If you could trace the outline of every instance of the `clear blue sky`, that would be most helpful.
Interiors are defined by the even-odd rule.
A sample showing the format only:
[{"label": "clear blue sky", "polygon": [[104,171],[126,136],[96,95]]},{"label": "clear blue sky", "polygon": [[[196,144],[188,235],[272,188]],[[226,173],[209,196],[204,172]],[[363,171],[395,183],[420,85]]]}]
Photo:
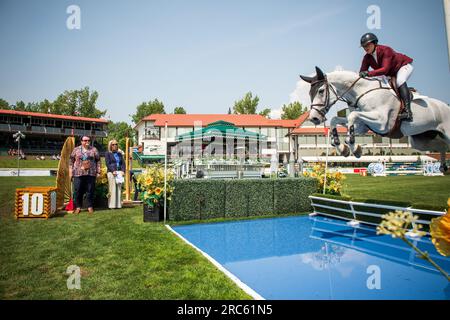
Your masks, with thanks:
[{"label": "clear blue sky", "polygon": [[[42,0],[38,1],[0,0],[0,37],[2,45],[0,64],[0,97],[13,104],[18,100],[29,102],[55,98],[65,90],[77,89],[87,86],[99,92],[99,108],[108,110],[107,116],[114,121],[131,121],[128,115],[133,113],[139,103],[157,98],[165,103],[166,112],[173,112],[173,107],[182,106],[190,113],[226,113],[248,90],[260,97],[259,110],[267,107],[278,109],[285,103],[289,103],[289,96],[295,89],[299,74],[310,74],[318,64],[324,71],[331,71],[338,65],[348,70],[358,70],[363,54],[359,44],[359,37],[366,31],[367,7],[374,4],[381,8],[381,30],[373,30],[380,37],[380,42],[414,58],[415,72],[408,83],[426,94],[450,103],[450,78],[442,0],[416,1],[407,0],[387,1],[344,0],[286,1],[231,0],[164,1]],[[70,30],[66,28],[67,8],[72,3],[81,8],[81,30]]]}]

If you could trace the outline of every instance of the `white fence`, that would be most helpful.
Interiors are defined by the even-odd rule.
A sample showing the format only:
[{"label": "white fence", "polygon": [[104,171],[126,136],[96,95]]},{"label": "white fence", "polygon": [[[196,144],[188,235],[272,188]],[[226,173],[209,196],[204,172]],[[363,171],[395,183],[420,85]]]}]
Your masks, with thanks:
[{"label": "white fence", "polygon": [[357,221],[371,225],[378,225],[382,220],[381,216],[389,212],[398,210],[411,212],[414,215],[418,215],[420,219],[416,222],[423,225],[425,225],[427,230],[431,219],[444,215],[445,211],[436,211],[426,210],[409,207],[401,207],[390,205],[377,204],[340,200],[314,196],[309,196],[311,204],[314,209],[314,214],[322,215],[340,219],[345,219],[351,221]]}]

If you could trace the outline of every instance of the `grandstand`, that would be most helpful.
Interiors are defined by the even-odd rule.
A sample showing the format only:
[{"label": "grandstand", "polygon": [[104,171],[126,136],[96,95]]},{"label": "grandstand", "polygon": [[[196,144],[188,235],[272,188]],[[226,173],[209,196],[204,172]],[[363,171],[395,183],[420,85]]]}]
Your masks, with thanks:
[{"label": "grandstand", "polygon": [[104,152],[103,141],[107,136],[106,128],[108,121],[104,119],[60,115],[10,110],[0,110],[0,141],[2,142],[0,146],[0,155],[7,155],[9,149],[17,149],[17,143],[12,136],[16,132],[20,131],[27,137],[21,141],[21,150],[27,155],[45,155],[50,156],[55,154],[59,154],[66,138],[69,136],[74,136],[78,138],[83,135],[91,136],[94,146],[98,148],[100,152]]}]

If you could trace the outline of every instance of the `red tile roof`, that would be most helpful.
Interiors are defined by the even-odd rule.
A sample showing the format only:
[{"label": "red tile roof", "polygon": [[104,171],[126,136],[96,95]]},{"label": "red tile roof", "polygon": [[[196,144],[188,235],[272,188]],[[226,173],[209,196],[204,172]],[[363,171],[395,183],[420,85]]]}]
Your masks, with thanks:
[{"label": "red tile roof", "polygon": [[[297,128],[290,132],[290,134],[309,134],[314,135],[321,134],[325,135],[324,127],[305,127],[303,128]],[[347,128],[343,127],[337,127],[338,134],[339,133],[347,133]]]},{"label": "red tile roof", "polygon": [[68,120],[79,121],[83,121],[101,123],[108,123],[108,120],[96,118],[81,117],[75,116],[70,116],[54,114],[50,114],[34,112],[21,111],[11,110],[0,110],[0,114],[15,115],[23,116],[40,117],[56,119]]},{"label": "red tile roof", "polygon": [[250,115],[246,114],[151,114],[141,120],[138,124],[142,121],[155,121],[154,126],[164,126],[166,121],[168,126],[184,127],[183,126],[193,127],[195,121],[202,121],[202,126],[206,126],[210,123],[221,120],[230,122],[237,126],[252,127],[280,127],[293,128],[297,127],[307,119],[307,113],[294,120],[284,120],[268,119],[264,116],[253,114]]}]

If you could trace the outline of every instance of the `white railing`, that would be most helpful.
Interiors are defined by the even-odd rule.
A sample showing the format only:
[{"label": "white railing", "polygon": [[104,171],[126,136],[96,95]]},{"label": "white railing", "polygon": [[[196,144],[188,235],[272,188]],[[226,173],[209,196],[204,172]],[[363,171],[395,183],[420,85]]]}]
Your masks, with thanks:
[{"label": "white railing", "polygon": [[[364,207],[370,209],[370,208],[385,209],[392,211],[398,210],[411,212],[413,214],[428,215],[432,217],[438,217],[444,215],[445,211],[435,211],[420,209],[409,207],[401,207],[390,205],[367,203],[332,199],[315,196],[309,196],[312,205],[314,209],[313,213],[340,219],[359,221],[363,223],[376,226],[379,223],[374,223],[369,221],[359,220],[357,216],[366,216],[375,217],[381,219],[385,213],[374,213],[356,210],[355,207]],[[321,208],[335,211],[344,212],[350,214],[352,218],[345,217],[331,214],[319,209]],[[332,205],[334,203],[347,205],[350,209],[337,207]],[[417,220],[417,223],[428,225],[430,224],[430,220],[422,220]],[[329,205],[319,203],[316,201],[327,202],[331,203]]]}]

